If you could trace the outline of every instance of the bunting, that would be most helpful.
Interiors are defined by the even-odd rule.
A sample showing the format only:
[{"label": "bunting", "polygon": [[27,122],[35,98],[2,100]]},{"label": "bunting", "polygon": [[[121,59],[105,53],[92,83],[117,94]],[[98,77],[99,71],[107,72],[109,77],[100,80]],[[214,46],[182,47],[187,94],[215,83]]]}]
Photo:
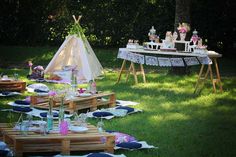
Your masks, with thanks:
[{"label": "bunting", "polygon": [[135,53],[128,51],[124,48],[125,49],[121,48],[120,47],[117,57],[118,58],[130,61],[135,63],[142,64],[150,65],[154,66],[171,67],[171,66],[178,67],[191,66],[200,64],[204,64],[209,65],[207,64],[212,64],[212,60],[207,56],[199,57],[181,57],[183,58],[175,57],[158,57],[146,55]]}]

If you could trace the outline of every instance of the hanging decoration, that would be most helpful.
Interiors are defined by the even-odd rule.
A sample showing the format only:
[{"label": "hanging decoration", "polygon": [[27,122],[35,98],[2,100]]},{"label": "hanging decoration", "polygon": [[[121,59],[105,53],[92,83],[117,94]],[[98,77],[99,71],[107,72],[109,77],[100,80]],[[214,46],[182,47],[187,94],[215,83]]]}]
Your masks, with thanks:
[{"label": "hanging decoration", "polygon": [[169,66],[178,67],[191,66],[201,64],[212,64],[212,60],[206,55],[201,57],[183,57],[179,58],[175,57],[160,57],[145,55],[139,54],[132,52],[125,50],[127,49],[120,48],[118,53],[117,58],[118,58],[130,61],[134,63],[150,65],[154,66],[158,66],[171,67]]}]

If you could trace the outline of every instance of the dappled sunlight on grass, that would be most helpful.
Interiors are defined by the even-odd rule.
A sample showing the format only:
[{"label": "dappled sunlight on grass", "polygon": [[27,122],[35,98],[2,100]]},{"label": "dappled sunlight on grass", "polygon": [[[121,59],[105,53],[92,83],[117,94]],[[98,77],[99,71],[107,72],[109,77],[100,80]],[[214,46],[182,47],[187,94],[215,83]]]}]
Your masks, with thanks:
[{"label": "dappled sunlight on grass", "polygon": [[171,121],[186,120],[190,119],[190,116],[185,115],[180,113],[169,113],[159,116],[158,115],[150,117],[149,120],[153,121],[151,120],[153,120],[160,123],[161,122]]},{"label": "dappled sunlight on grass", "polygon": [[[138,77],[140,83],[135,85],[133,76],[130,77],[127,83],[125,81],[125,74],[123,74],[120,83],[116,84],[119,72],[113,69],[120,66],[121,60],[117,60],[113,58],[117,53],[111,53],[111,56],[104,54],[98,50],[97,53],[103,65],[107,66],[104,78],[96,81],[98,91],[112,91],[116,93],[116,98],[121,100],[134,101],[141,104],[132,107],[143,110],[143,112],[129,115],[122,118],[115,118],[111,120],[104,120],[106,130],[113,130],[123,132],[134,136],[139,140],[145,140],[150,144],[160,147],[157,149],[127,152],[129,151],[121,151],[115,152],[129,156],[141,157],[146,156],[154,157],[157,156],[192,156],[196,157],[201,156],[221,156],[222,151],[228,152],[228,156],[233,156],[236,152],[235,148],[236,144],[235,137],[236,139],[236,82],[236,76],[222,78],[224,92],[213,93],[211,81],[207,81],[201,93],[197,94],[193,93],[197,77],[198,68],[192,74],[183,76],[177,76],[172,74],[168,74],[168,69],[158,68],[154,70],[149,69],[150,73],[146,72],[147,83],[142,83],[142,77]],[[45,53],[40,53],[37,51],[33,54],[27,57],[20,56],[24,59],[32,58],[36,61],[35,64],[48,63],[56,49],[45,48]],[[26,80],[28,85],[36,82],[27,80],[26,76],[29,71],[27,65],[24,69],[0,69],[4,73],[12,76],[15,72],[19,74],[20,79]],[[31,94],[26,92],[22,95],[16,97],[0,98],[0,108],[11,108],[6,104],[17,99],[22,99]],[[44,83],[52,89],[65,89],[67,85]],[[100,119],[89,119],[90,123],[96,125]],[[2,117],[6,117],[10,114],[7,112],[0,112]],[[1,118],[0,122],[5,122],[6,118]],[[79,85],[79,87],[86,87],[86,85]],[[17,120],[18,114],[14,114]]]},{"label": "dappled sunlight on grass", "polygon": [[[172,108],[173,106],[173,104],[166,102],[168,103],[164,103],[160,104],[160,108],[161,106],[164,110],[168,110]],[[164,99],[163,98],[163,100],[164,100]]]}]

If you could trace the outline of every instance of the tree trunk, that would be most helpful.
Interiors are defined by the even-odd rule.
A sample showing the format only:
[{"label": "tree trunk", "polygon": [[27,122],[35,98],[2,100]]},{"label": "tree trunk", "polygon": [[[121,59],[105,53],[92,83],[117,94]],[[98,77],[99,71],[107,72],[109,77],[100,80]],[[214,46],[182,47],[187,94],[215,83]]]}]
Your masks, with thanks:
[{"label": "tree trunk", "polygon": [[[175,17],[175,21],[174,28],[176,32],[177,30],[177,26],[178,28],[179,23],[184,23],[182,22],[190,24],[190,6],[191,0],[176,0],[176,4]],[[169,72],[179,75],[188,74],[190,71],[188,67],[186,66],[184,67],[172,67],[171,71]],[[190,33],[187,33],[186,39],[189,40],[190,36]],[[177,47],[177,49],[180,49],[180,47],[178,47],[179,46],[183,46],[181,45],[177,45]]]},{"label": "tree trunk", "polygon": [[191,0],[176,0],[176,4],[175,17],[175,30],[177,29],[178,25],[178,24],[183,22],[191,24],[190,23],[190,6]]}]

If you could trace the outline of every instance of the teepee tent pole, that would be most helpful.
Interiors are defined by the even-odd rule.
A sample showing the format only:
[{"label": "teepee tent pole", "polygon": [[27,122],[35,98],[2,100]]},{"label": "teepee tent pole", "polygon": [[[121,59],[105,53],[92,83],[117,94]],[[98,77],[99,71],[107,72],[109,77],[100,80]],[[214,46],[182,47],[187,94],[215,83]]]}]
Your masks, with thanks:
[{"label": "teepee tent pole", "polygon": [[72,15],[73,19],[74,19],[75,23],[79,23],[79,22],[82,17],[81,15],[79,16],[78,16],[77,20],[75,15]]}]

